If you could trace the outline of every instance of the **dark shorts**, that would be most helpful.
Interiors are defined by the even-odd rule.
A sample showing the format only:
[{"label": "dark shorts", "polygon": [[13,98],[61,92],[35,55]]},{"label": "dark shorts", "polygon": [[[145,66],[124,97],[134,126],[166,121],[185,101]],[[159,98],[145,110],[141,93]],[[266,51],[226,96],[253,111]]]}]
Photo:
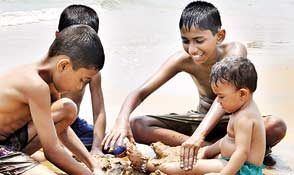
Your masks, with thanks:
[{"label": "dark shorts", "polygon": [[4,145],[8,148],[15,151],[19,151],[24,148],[27,144],[28,140],[28,124],[26,124],[26,125],[19,129],[11,135],[5,140],[4,141],[0,141],[0,145]]},{"label": "dark shorts", "polygon": [[[200,113],[196,111],[191,110],[186,113],[182,114],[173,113],[162,115],[148,115],[146,116],[151,117],[161,121],[162,122],[167,126],[167,128],[178,132],[187,135],[191,136],[197,128],[202,121],[206,114],[204,113]],[[226,115],[222,117],[222,118],[216,126],[208,135],[206,138],[206,141],[214,141],[219,139],[225,136],[227,132],[227,126],[229,119],[229,115]]]},{"label": "dark shorts", "polygon": [[93,140],[93,125],[88,124],[86,120],[80,119],[82,118],[77,117],[77,118],[71,126],[71,127],[76,134],[88,150],[89,151],[90,151],[92,146]]},{"label": "dark shorts", "polygon": [[28,138],[28,129],[27,131],[28,126],[26,124],[25,126],[21,128],[14,133],[5,140],[4,141],[0,141],[0,173],[4,174],[5,175],[16,175],[21,174],[39,164],[39,163],[34,160],[29,156],[19,151],[24,148],[27,144]]}]

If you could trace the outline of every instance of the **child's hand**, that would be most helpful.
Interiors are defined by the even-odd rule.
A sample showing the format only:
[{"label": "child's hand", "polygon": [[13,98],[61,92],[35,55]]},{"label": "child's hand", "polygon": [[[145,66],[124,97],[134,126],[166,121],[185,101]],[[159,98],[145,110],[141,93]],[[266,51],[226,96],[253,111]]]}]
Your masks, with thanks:
[{"label": "child's hand", "polygon": [[104,145],[104,149],[106,150],[110,147],[109,151],[112,151],[117,143],[117,145],[122,146],[125,138],[126,138],[131,142],[135,142],[130,126],[128,122],[126,123],[118,122],[118,126],[114,127],[113,128],[104,138],[102,142],[102,145]]},{"label": "child's hand", "polygon": [[202,143],[203,143],[204,139],[203,137],[191,137],[185,141],[181,146],[180,164],[180,167],[184,169],[185,171],[190,170],[193,168],[193,164],[195,164],[197,160],[197,156],[199,148],[200,148]]},{"label": "child's hand", "polygon": [[205,173],[207,174],[203,174],[206,175],[222,175],[219,173]]}]

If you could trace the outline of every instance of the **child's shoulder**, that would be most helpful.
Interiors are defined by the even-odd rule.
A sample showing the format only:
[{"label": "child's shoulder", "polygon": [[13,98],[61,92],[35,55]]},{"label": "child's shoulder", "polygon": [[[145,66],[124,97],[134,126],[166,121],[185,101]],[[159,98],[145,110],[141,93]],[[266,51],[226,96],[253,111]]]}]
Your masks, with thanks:
[{"label": "child's shoulder", "polygon": [[26,66],[18,67],[19,68],[14,70],[15,77],[16,77],[14,81],[18,81],[14,84],[18,86],[19,90],[20,88],[24,93],[31,94],[36,94],[40,91],[45,91],[49,90],[49,86],[48,85],[43,79],[38,71],[35,67],[34,65],[24,65]]},{"label": "child's shoulder", "polygon": [[257,120],[258,120],[262,119],[261,114],[256,110],[250,109],[248,110],[241,110],[239,111],[235,114],[238,119],[238,121],[241,125],[242,124],[253,122],[253,123]]},{"label": "child's shoulder", "polygon": [[245,57],[246,59],[247,55],[247,50],[245,45],[239,42],[228,42],[230,43],[225,43],[220,46],[223,52],[222,57],[224,58],[230,56],[238,56]]}]

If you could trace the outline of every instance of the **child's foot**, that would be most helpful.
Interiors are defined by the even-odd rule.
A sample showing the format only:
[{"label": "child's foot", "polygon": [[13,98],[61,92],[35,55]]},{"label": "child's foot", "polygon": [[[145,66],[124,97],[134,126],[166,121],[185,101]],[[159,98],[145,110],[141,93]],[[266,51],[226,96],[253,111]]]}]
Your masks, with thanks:
[{"label": "child's foot", "polygon": [[273,166],[277,163],[276,162],[271,155],[272,151],[270,147],[267,147],[266,150],[265,156],[263,162],[264,165],[269,166]]},{"label": "child's foot", "polygon": [[133,143],[128,143],[127,146],[127,153],[128,157],[131,162],[132,167],[137,170],[145,173],[146,171],[147,173],[147,166],[148,158],[143,155],[136,147]]},{"label": "child's foot", "polygon": [[264,157],[263,164],[267,166],[273,166],[277,163],[276,162],[272,156],[270,155],[268,155]]}]

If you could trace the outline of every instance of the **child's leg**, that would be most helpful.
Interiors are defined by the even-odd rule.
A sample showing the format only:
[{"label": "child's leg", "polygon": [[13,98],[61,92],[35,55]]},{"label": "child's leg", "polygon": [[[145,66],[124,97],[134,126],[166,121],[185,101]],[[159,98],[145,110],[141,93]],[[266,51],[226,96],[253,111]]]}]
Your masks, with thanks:
[{"label": "child's leg", "polygon": [[275,117],[268,115],[270,116],[267,116],[263,117],[265,125],[266,131],[266,146],[271,147],[275,146],[278,143],[283,139],[286,133],[287,127],[285,123],[282,119]]},{"label": "child's leg", "polygon": [[174,146],[178,146],[180,145],[190,137],[188,136],[192,131],[192,129],[186,126],[186,131],[180,131],[173,128],[177,128],[181,129],[182,128],[179,123],[172,121],[161,121],[161,120],[146,116],[139,116],[141,117],[136,117],[131,119],[130,123],[131,127],[134,137],[137,142],[146,144],[150,144],[154,142],[160,141],[167,145]]},{"label": "child's leg", "polygon": [[218,173],[223,169],[227,162],[228,161],[216,159],[199,159],[193,167],[193,169],[189,171],[185,171],[184,169],[180,168],[180,163],[178,162],[164,163],[160,165],[156,166],[155,166],[151,163],[147,163],[147,169],[153,171],[157,170],[157,169],[163,172],[163,173],[175,175],[201,175],[206,173],[210,173],[215,172],[213,173]]},{"label": "child's leg", "polygon": [[[62,132],[65,132],[70,125],[75,120],[77,112],[77,108],[74,102],[71,100],[67,98],[63,98],[63,99],[58,100],[52,104],[51,108],[51,112],[52,116],[56,129],[57,135],[59,135],[60,136]],[[39,140],[37,136],[37,133],[34,126],[32,122],[30,122],[28,126],[28,143],[27,145],[22,151],[30,155],[32,154],[41,148],[41,145]]]},{"label": "child's leg", "polygon": [[128,144],[127,147],[127,151],[128,157],[135,169],[142,171],[153,172],[157,170],[159,170],[164,173],[169,174],[178,175],[176,174],[183,175],[192,175],[203,174],[211,172],[216,172],[216,173],[221,171],[227,163],[227,161],[218,159],[202,159],[198,160],[196,164],[194,165],[192,170],[188,171],[184,171],[180,166],[180,162],[160,163],[150,160],[149,160],[145,157],[143,155],[133,144]]},{"label": "child's leg", "polygon": [[286,133],[287,127],[284,121],[284,120],[281,119],[277,117],[270,116],[266,116],[264,117],[263,117],[265,125],[266,131],[266,144],[267,148],[265,157],[263,163],[268,166],[272,166],[277,162],[269,155],[271,154],[266,154],[271,152],[271,148],[280,142],[284,137]]}]

